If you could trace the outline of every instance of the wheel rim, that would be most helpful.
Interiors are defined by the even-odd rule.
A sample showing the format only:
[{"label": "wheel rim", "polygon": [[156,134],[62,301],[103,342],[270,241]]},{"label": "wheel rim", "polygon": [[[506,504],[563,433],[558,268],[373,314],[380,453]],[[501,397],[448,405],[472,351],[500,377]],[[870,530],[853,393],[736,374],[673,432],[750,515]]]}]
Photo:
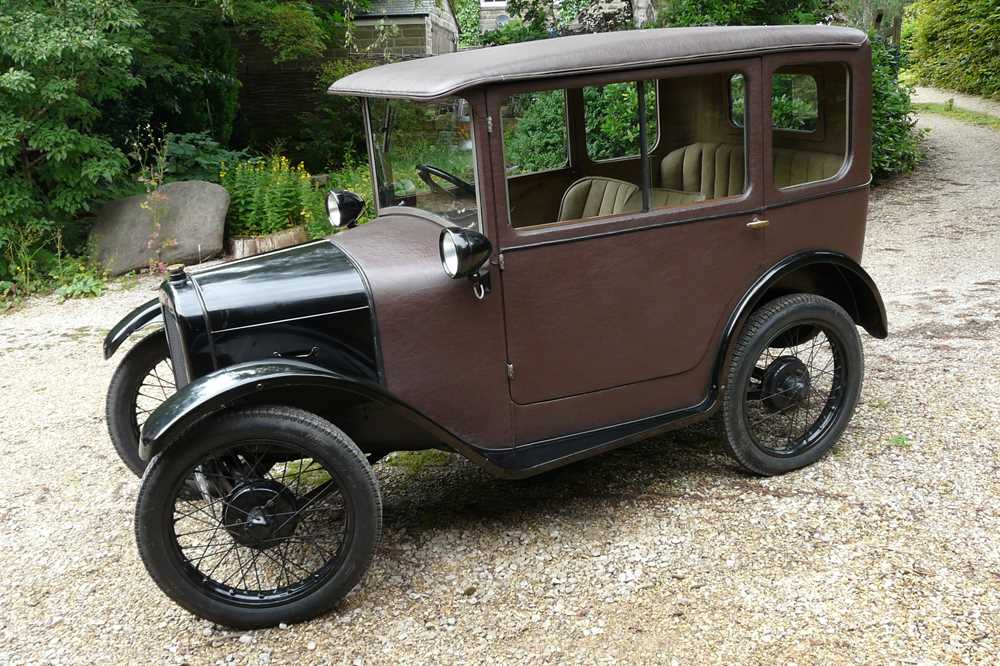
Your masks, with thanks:
[{"label": "wheel rim", "polygon": [[[185,576],[206,593],[231,604],[254,608],[288,603],[314,592],[337,572],[348,549],[352,507],[331,467],[295,445],[270,441],[257,441],[223,448],[196,462],[178,481],[172,497],[173,511],[169,513],[169,536]],[[199,493],[190,493],[190,487],[199,487]]]},{"label": "wheel rim", "polygon": [[754,445],[768,455],[785,458],[800,455],[816,445],[834,425],[846,402],[847,371],[845,345],[838,333],[822,322],[814,321],[789,325],[772,335],[756,359],[745,386],[743,408],[744,422]]},{"label": "wheel rim", "polygon": [[131,402],[132,424],[137,441],[144,424],[153,411],[177,391],[171,361],[169,357],[165,357],[150,368],[136,389]]}]

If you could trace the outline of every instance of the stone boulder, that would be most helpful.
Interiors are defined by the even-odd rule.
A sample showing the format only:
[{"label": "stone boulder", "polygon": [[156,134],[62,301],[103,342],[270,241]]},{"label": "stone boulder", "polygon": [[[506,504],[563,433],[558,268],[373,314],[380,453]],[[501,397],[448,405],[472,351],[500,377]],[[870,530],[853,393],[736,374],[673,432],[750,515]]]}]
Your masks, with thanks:
[{"label": "stone boulder", "polygon": [[148,266],[158,258],[165,263],[197,263],[222,254],[225,221],[230,201],[230,194],[219,185],[203,181],[185,181],[165,184],[150,195],[142,194],[110,202],[98,211],[89,239],[93,258],[102,263],[113,276]]}]

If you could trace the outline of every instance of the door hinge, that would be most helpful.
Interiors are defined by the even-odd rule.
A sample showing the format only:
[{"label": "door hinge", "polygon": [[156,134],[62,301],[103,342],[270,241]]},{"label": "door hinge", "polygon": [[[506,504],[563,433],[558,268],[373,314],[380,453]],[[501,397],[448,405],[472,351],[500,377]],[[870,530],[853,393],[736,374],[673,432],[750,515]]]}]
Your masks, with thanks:
[{"label": "door hinge", "polygon": [[487,129],[488,133],[492,133],[493,131],[493,119],[492,115],[488,115],[487,118]]},{"label": "door hinge", "polygon": [[504,258],[504,256],[501,252],[498,256],[498,264],[499,270],[503,271],[505,267]]},{"label": "door hinge", "polygon": [[514,366],[512,363],[508,362],[506,365],[507,376],[509,380],[514,380]]}]

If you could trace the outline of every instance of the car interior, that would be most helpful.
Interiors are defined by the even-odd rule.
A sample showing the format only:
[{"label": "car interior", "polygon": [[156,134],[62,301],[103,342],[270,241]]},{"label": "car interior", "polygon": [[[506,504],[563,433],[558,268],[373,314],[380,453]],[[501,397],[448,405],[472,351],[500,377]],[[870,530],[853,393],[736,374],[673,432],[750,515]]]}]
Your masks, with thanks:
[{"label": "car interior", "polygon": [[[639,212],[643,210],[637,84],[629,82],[587,87],[524,93],[508,98],[501,107],[511,224],[515,227],[527,227]],[[731,72],[645,81],[647,136],[651,183],[649,209],[708,206],[718,199],[740,196],[747,188],[745,145],[743,74]],[[848,69],[843,63],[829,62],[780,68],[772,75],[773,177],[776,188],[786,188],[834,178],[845,162],[848,145]]]}]

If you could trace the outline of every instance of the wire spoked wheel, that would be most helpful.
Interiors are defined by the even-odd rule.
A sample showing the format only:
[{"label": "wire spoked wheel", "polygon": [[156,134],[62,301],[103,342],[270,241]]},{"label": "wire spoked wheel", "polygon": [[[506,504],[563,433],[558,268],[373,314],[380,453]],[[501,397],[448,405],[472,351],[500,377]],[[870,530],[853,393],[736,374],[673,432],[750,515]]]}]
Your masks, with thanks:
[{"label": "wire spoked wheel", "polygon": [[841,406],[845,386],[844,375],[846,370],[842,342],[822,324],[795,324],[773,336],[756,361],[745,390],[746,407],[744,412],[747,428],[756,445],[770,455],[784,457],[797,455],[820,440],[824,431],[832,425],[836,412]]},{"label": "wire spoked wheel", "polygon": [[[173,544],[183,561],[188,575],[208,591],[231,603],[265,606],[284,603],[313,591],[339,565],[352,508],[324,463],[309,457],[309,453],[286,443],[261,441],[227,447],[212,453],[190,469],[174,494]],[[200,496],[192,498],[186,489],[192,484],[200,488]]]},{"label": "wire spoked wheel", "polygon": [[142,426],[156,408],[177,391],[165,333],[161,330],[148,336],[136,344],[124,357],[113,375],[107,395],[106,412],[109,433],[117,453],[124,463],[137,475],[142,475],[146,464],[138,455],[139,438]]},{"label": "wire spoked wheel", "polygon": [[323,612],[353,588],[369,566],[381,527],[381,504],[371,470],[363,455],[345,434],[312,414],[291,408],[269,407],[241,410],[216,418],[153,459],[143,481],[137,506],[137,540],[145,565],[160,587],[179,604],[198,615],[229,626],[254,628],[304,620]]},{"label": "wire spoked wheel", "polygon": [[862,349],[854,322],[842,308],[829,300],[815,295],[799,294],[778,299],[758,310],[748,322],[732,362],[723,413],[730,449],[739,462],[752,471],[762,474],[776,474],[809,464],[828,450],[840,436],[852,416],[860,392],[863,370]]}]

